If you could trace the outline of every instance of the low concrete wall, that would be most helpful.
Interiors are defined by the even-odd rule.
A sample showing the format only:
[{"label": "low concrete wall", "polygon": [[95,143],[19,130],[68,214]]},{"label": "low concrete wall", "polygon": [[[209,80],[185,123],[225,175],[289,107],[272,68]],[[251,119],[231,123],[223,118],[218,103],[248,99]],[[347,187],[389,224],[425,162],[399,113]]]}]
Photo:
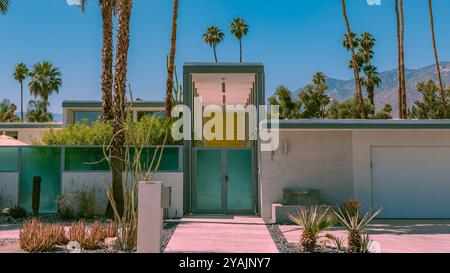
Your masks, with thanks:
[{"label": "low concrete wall", "polygon": [[0,209],[9,207],[8,208],[12,207],[16,205],[18,201],[19,183],[19,174],[16,172],[1,172],[0,175],[0,197],[2,202],[0,205]]},{"label": "low concrete wall", "polygon": [[[271,204],[282,201],[283,195],[283,189],[288,187],[309,188],[320,190],[321,199],[326,202],[332,204],[338,204],[344,201],[353,195],[353,172],[352,149],[352,131],[302,131],[280,130],[280,148],[274,152],[261,152],[261,158],[260,185],[261,211],[262,217],[271,217]],[[284,150],[284,145],[288,146]]]},{"label": "low concrete wall", "polygon": [[[69,201],[76,205],[75,199],[79,192],[94,187],[96,191],[96,213],[102,215],[106,211],[107,201],[106,192],[112,177],[109,172],[64,172],[62,175],[62,193],[67,195]],[[153,180],[162,181],[164,184],[172,187],[172,203],[167,216],[171,218],[183,216],[183,172],[171,173],[160,172],[156,174]]]}]

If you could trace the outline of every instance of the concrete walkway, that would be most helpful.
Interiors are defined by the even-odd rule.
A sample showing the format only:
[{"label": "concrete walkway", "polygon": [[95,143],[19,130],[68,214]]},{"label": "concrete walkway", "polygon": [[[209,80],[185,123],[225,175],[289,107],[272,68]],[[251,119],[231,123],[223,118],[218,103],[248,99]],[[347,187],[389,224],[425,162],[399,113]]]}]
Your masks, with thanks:
[{"label": "concrete walkway", "polygon": [[166,253],[278,253],[277,248],[262,219],[255,217],[228,217],[191,218],[184,218],[178,226],[168,245],[165,250]]},{"label": "concrete walkway", "polygon": [[[369,226],[368,231],[372,240],[379,243],[382,253],[450,253],[450,220],[376,220]],[[287,240],[291,243],[298,243],[300,238],[301,232],[298,227],[292,226],[280,226],[280,229]],[[321,234],[329,233],[346,240],[347,232],[341,228],[333,228]]]}]

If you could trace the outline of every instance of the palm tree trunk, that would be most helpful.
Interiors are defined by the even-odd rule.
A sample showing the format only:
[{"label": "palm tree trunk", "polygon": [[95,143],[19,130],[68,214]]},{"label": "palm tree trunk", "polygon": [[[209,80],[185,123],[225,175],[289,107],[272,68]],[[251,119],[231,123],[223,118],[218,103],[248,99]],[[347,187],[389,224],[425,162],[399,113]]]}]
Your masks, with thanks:
[{"label": "palm tree trunk", "polygon": [[404,42],[404,32],[405,34],[404,27],[404,15],[403,0],[400,0],[400,12],[401,32],[401,67],[402,79],[401,77],[402,83],[402,100],[403,118],[407,120],[408,116],[407,109],[408,111],[407,103],[406,84],[405,67],[405,63]]},{"label": "palm tree trunk", "polygon": [[119,215],[123,215],[124,205],[124,197],[122,177],[125,139],[124,127],[126,119],[126,111],[125,107],[126,103],[127,62],[130,38],[130,22],[131,12],[133,4],[133,0],[118,0],[118,14],[119,18],[117,38],[116,63],[115,67],[114,88],[114,115],[113,128],[114,138],[112,144],[111,161],[112,179],[112,186],[113,198],[116,204]]},{"label": "palm tree trunk", "polygon": [[103,121],[113,120],[112,103],[113,74],[113,8],[114,10],[113,3],[109,0],[104,0],[102,8],[103,34],[102,64],[102,107],[103,115],[102,117]]},{"label": "palm tree trunk", "polygon": [[401,60],[401,42],[400,25],[399,4],[399,0],[395,0],[396,23],[397,35],[397,42],[398,58],[397,57],[398,64],[398,108],[399,118],[401,119],[405,118],[403,116],[403,110],[402,81]]},{"label": "palm tree trunk", "polygon": [[23,81],[20,81],[21,89],[21,122],[24,122],[24,118],[23,105]]},{"label": "palm tree trunk", "polygon": [[368,98],[370,102],[370,103],[374,108],[375,109],[374,93],[374,88],[371,86],[367,88]]},{"label": "palm tree trunk", "polygon": [[169,61],[168,66],[167,86],[166,93],[166,100],[165,98],[166,106],[166,117],[171,120],[171,116],[173,105],[173,101],[172,94],[174,82],[173,83],[174,71],[174,66],[176,50],[177,29],[178,11],[178,0],[174,0],[173,3],[174,4],[173,11],[172,25],[171,42],[171,48]]},{"label": "palm tree trunk", "polygon": [[242,43],[242,39],[239,39],[240,47],[240,63],[244,62],[243,61],[243,50]]},{"label": "palm tree trunk", "polygon": [[216,47],[217,46],[213,45],[213,50],[214,54],[215,62],[218,63],[217,55],[216,51]]},{"label": "palm tree trunk", "polygon": [[428,4],[430,17],[430,26],[432,38],[432,43],[433,47],[436,66],[436,71],[438,78],[439,90],[441,102],[441,105],[443,109],[444,114],[444,118],[448,118],[448,112],[447,105],[444,88],[442,80],[440,66],[439,61],[436,44],[434,26],[434,21],[432,5],[432,1],[428,0]]},{"label": "palm tree trunk", "polygon": [[361,89],[361,85],[357,64],[357,58],[355,52],[351,35],[351,30],[347,15],[346,9],[345,0],[341,0],[342,5],[342,9],[345,22],[347,30],[347,37],[349,40],[350,49],[352,54],[352,63],[353,67],[356,86],[356,94],[358,98],[360,106],[360,115],[361,119],[365,119],[366,117],[365,113],[364,100]]}]

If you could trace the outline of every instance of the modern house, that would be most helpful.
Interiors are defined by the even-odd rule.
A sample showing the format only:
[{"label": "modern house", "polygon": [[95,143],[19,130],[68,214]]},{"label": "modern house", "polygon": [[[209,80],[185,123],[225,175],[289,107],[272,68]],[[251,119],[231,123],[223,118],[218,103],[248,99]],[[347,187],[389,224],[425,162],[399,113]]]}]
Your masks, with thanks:
[{"label": "modern house", "polygon": [[[327,204],[339,204],[351,197],[356,197],[366,209],[373,207],[383,207],[381,218],[450,218],[450,120],[403,121],[395,120],[306,120],[281,121],[277,123],[259,121],[253,124],[251,114],[245,112],[243,125],[246,133],[242,139],[233,134],[234,138],[221,140],[206,138],[196,120],[205,125],[218,116],[201,116],[210,106],[219,105],[224,112],[227,105],[259,106],[265,104],[265,79],[263,64],[209,63],[187,63],[184,67],[183,79],[184,91],[184,104],[192,110],[184,117],[191,122],[191,135],[182,146],[169,147],[164,157],[165,161],[156,178],[172,187],[172,204],[168,215],[173,217],[188,214],[244,214],[259,215],[265,218],[274,217],[277,208],[284,205],[285,190],[317,192],[321,201]],[[84,184],[102,185],[102,181],[110,181],[108,166],[92,166],[83,163],[97,161],[101,153],[100,147],[56,147],[48,148],[26,147],[0,148],[0,184],[15,202],[28,207],[32,176],[38,174],[46,177],[51,185],[43,194],[48,194],[43,199],[49,212],[54,210],[53,200],[59,193],[76,191]],[[101,108],[100,102],[64,102],[64,125],[86,120],[90,122],[97,118]],[[279,145],[274,151],[262,151],[263,139],[252,137],[252,133],[272,129],[279,137]],[[144,113],[164,112],[163,102],[140,102],[133,105],[133,114],[136,121]],[[236,128],[237,117],[233,115],[231,128]],[[226,125],[230,119],[227,115],[223,116]],[[221,132],[223,128],[213,128],[215,133]]]}]

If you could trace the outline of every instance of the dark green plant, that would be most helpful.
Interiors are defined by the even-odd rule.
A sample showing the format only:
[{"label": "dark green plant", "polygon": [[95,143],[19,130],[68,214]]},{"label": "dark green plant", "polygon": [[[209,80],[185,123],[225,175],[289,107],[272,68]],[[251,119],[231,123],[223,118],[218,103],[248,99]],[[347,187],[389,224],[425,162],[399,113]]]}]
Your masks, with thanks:
[{"label": "dark green plant", "polygon": [[300,244],[305,252],[315,252],[317,247],[317,241],[319,238],[320,233],[331,226],[326,217],[329,209],[325,207],[321,206],[313,205],[315,206],[301,207],[297,210],[297,216],[290,215],[289,218],[296,224],[300,226],[303,230],[300,241]]},{"label": "dark green plant", "polygon": [[18,205],[17,205],[10,209],[10,214],[13,219],[22,219],[27,217],[28,215],[28,213],[26,209]]},{"label": "dark green plant", "polygon": [[96,200],[96,187],[94,186],[90,186],[83,190],[78,193],[76,198],[79,205],[79,208],[80,216],[87,219],[91,219],[95,216]]},{"label": "dark green plant", "polygon": [[344,243],[343,239],[334,235],[330,233],[328,233],[324,236],[328,239],[332,241],[335,247],[338,251],[343,251],[345,250]]}]

